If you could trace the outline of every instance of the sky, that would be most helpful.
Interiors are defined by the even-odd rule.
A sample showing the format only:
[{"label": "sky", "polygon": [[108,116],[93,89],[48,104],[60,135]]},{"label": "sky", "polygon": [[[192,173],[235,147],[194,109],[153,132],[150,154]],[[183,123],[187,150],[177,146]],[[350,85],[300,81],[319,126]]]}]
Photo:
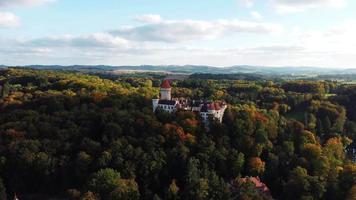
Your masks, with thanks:
[{"label": "sky", "polygon": [[9,65],[31,65],[35,64],[48,65],[142,65],[146,64],[157,65],[200,65],[219,66],[246,65],[271,66],[307,66],[349,68],[356,68],[356,0],[149,0],[0,0],[0,64]]}]

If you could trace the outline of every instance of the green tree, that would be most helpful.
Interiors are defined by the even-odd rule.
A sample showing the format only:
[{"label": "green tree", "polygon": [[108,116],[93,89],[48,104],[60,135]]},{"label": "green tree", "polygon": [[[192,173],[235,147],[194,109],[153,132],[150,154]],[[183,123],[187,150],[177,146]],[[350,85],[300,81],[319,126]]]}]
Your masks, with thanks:
[{"label": "green tree", "polygon": [[227,185],[224,180],[224,179],[220,177],[214,172],[212,172],[210,176],[209,174],[209,199],[220,200],[228,199],[227,198],[228,196],[226,191],[228,190]]},{"label": "green tree", "polygon": [[343,171],[340,173],[339,182],[340,187],[341,191],[344,195],[349,191],[356,182],[356,164],[351,163],[347,163],[343,168]]},{"label": "green tree", "polygon": [[5,200],[6,198],[6,189],[1,178],[0,179],[0,199],[1,199]]},{"label": "green tree", "polygon": [[110,195],[110,200],[136,200],[140,199],[140,196],[138,184],[132,179],[119,179],[117,182],[116,189],[113,190]]},{"label": "green tree", "polygon": [[84,194],[83,195],[80,199],[81,200],[100,200],[100,199],[97,195],[90,191],[89,191]]},{"label": "green tree", "polygon": [[322,199],[322,198],[326,191],[326,183],[324,178],[317,176],[309,176],[306,169],[305,169],[301,167],[296,167],[296,168],[292,170],[288,181],[286,184],[285,189],[286,187],[285,194],[285,198],[290,199]]},{"label": "green tree", "polygon": [[245,157],[243,153],[239,153],[237,150],[233,150],[230,155],[230,160],[229,162],[231,166],[230,168],[231,170],[232,177],[233,177],[237,178],[235,177],[239,176],[243,169],[245,160]]},{"label": "green tree", "polygon": [[118,172],[113,169],[107,168],[106,169],[102,169],[97,172],[93,174],[89,180],[88,185],[89,190],[99,194],[103,198],[108,198],[111,192],[113,192],[119,186],[118,182],[121,177],[119,172]]},{"label": "green tree", "polygon": [[296,199],[294,200],[301,199],[305,194],[306,196],[306,192],[310,190],[310,184],[308,180],[308,177],[307,170],[301,167],[296,167],[296,168],[292,170],[288,181],[285,187],[285,194],[284,194],[286,199],[292,199],[290,200]]},{"label": "green tree", "polygon": [[190,199],[206,199],[209,194],[209,183],[207,179],[201,178],[200,177],[200,173],[198,168],[199,162],[200,161],[194,158],[190,158],[188,162],[187,169],[187,178],[186,176],[187,187],[185,193],[185,198]]}]

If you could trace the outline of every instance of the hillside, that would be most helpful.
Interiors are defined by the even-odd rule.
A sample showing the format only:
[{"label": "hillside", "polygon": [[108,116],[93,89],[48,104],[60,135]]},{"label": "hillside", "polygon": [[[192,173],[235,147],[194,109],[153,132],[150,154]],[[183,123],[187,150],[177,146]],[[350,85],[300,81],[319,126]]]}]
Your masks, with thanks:
[{"label": "hillside", "polygon": [[294,66],[278,67],[258,66],[240,65],[225,67],[204,66],[194,65],[151,65],[129,66],[117,66],[97,65],[93,66],[77,65],[70,66],[52,65],[47,66],[45,65],[31,65],[29,66],[23,66],[26,67],[36,69],[59,70],[91,72],[109,71],[107,72],[124,71],[153,72],[180,73],[194,74],[195,73],[223,74],[240,73],[250,73],[264,75],[307,75],[311,76],[320,75],[329,75],[340,74],[338,75],[356,74],[356,69],[329,68],[317,67],[306,67]]}]

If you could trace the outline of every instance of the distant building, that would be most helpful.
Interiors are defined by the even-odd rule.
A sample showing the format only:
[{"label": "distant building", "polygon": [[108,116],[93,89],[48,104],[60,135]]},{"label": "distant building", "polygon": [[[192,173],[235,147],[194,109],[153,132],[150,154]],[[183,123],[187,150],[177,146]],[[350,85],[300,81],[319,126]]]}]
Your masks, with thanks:
[{"label": "distant building", "polygon": [[238,180],[242,183],[250,182],[254,184],[256,190],[265,195],[270,196],[271,196],[270,190],[269,189],[266,184],[261,181],[259,177],[247,177],[245,178],[241,178]]},{"label": "distant building", "polygon": [[3,83],[5,84],[0,85],[0,98],[4,98],[8,96],[9,92],[12,92],[9,90],[11,90],[10,86],[8,82]]},{"label": "distant building", "polygon": [[171,94],[172,88],[168,80],[164,80],[160,88],[160,95],[159,99],[152,99],[153,110],[154,113],[157,109],[161,109],[167,112],[172,113],[176,112],[178,110],[182,110],[191,111],[199,113],[201,117],[204,122],[208,122],[209,118],[211,118],[222,122],[223,117],[225,111],[227,107],[226,103],[222,101],[214,101],[216,102],[211,101],[193,100],[192,101],[184,98],[172,98]]}]

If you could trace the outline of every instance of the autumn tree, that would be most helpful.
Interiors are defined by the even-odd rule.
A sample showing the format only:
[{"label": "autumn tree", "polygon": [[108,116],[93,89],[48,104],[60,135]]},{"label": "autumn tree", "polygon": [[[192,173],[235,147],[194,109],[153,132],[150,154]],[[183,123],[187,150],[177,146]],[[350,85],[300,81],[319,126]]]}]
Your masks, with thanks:
[{"label": "autumn tree", "polygon": [[263,173],[265,170],[265,162],[262,161],[261,158],[257,157],[253,157],[249,159],[248,164],[248,170],[251,175],[256,176],[263,174]]}]

